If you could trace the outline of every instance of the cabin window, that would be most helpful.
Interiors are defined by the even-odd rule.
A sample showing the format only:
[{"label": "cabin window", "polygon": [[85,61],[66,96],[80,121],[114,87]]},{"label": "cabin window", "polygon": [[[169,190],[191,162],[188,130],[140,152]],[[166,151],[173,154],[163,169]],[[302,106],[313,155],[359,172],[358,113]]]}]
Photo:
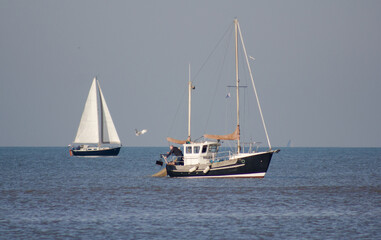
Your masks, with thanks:
[{"label": "cabin window", "polygon": [[202,153],[206,153],[207,149],[207,145],[203,145],[202,152]]},{"label": "cabin window", "polygon": [[209,150],[209,151],[213,153],[217,152],[217,145],[210,145]]},{"label": "cabin window", "polygon": [[192,153],[192,148],[193,147],[190,146],[186,147],[186,153]]},{"label": "cabin window", "polygon": [[194,153],[196,153],[194,154],[199,153],[200,149],[200,146],[195,146],[194,149]]}]

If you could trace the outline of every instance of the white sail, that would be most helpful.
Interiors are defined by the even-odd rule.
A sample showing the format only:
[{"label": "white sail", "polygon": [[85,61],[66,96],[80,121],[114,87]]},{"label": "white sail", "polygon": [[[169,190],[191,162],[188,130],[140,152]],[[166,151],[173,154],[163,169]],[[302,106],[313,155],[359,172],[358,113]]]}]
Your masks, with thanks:
[{"label": "white sail", "polygon": [[80,123],[74,143],[99,143],[99,136],[97,103],[97,97],[96,80],[94,77],[88,96],[84,109],[81,119]]},{"label": "white sail", "polygon": [[98,81],[98,86],[101,99],[101,103],[102,115],[101,114],[102,119],[101,121],[103,125],[102,128],[102,137],[101,141],[102,143],[111,144],[120,144],[120,140],[119,138],[115,127],[111,116],[105,100],[99,84],[99,82]]}]

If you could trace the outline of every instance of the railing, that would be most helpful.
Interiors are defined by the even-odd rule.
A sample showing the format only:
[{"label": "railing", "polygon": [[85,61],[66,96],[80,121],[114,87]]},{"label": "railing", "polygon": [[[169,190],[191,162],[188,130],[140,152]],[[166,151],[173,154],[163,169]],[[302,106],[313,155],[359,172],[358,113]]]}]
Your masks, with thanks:
[{"label": "railing", "polygon": [[[184,162],[183,157],[177,156],[172,156],[172,155],[168,157],[165,156],[168,154],[160,154],[160,161],[164,160],[167,165],[169,162],[173,162],[180,163],[175,165],[184,165]],[[158,161],[157,162],[158,164]]]},{"label": "railing", "polygon": [[241,147],[240,152],[243,153],[251,153],[258,152],[258,148],[260,147],[261,143],[262,142],[241,142]]},{"label": "railing", "polygon": [[[209,162],[212,163],[219,162],[231,159],[234,154],[237,152],[229,150],[227,151],[219,151],[211,154],[206,157],[203,158],[205,159],[209,159]],[[261,142],[242,142],[241,145],[241,153],[252,153],[257,152]],[[164,157],[168,154],[160,154],[160,161],[156,161],[158,165],[158,162],[163,161],[167,164],[170,162],[174,162],[176,159],[176,163],[183,165],[184,163],[184,159],[177,156],[170,156],[167,158]]]},{"label": "railing", "polygon": [[210,163],[219,162],[227,160],[231,157],[233,153],[231,152],[233,151],[224,151],[216,153],[213,154],[211,160],[210,158]]}]

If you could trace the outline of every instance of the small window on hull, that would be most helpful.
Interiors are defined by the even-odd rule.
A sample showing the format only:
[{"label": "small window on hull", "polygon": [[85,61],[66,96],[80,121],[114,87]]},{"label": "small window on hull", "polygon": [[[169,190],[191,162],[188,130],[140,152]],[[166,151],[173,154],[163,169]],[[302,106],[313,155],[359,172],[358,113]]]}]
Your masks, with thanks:
[{"label": "small window on hull", "polygon": [[192,153],[192,147],[190,146],[189,145],[186,149],[186,153]]}]

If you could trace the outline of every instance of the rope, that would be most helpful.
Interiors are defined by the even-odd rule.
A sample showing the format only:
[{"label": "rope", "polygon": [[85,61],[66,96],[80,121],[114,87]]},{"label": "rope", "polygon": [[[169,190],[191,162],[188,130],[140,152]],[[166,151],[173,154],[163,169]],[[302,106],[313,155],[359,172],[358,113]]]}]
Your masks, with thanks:
[{"label": "rope", "polygon": [[221,42],[225,37],[229,31],[230,29],[231,31],[233,27],[230,23],[229,25],[225,32],[217,43],[212,51],[202,65],[196,74],[194,75],[193,82],[196,82],[198,76],[201,71],[209,60],[210,58],[213,54]]},{"label": "rope", "polygon": [[[193,79],[193,83],[195,83],[199,74],[202,70],[221,42],[225,37],[230,29],[232,29],[232,25],[230,23],[225,32],[220,39],[212,51],[202,65],[198,71],[194,76]],[[169,127],[168,131],[168,135],[170,134],[172,130],[177,116],[180,108],[180,106],[183,102],[183,100],[181,101],[179,101],[175,115],[170,126]],[[188,87],[184,88],[183,94],[180,96],[184,96],[187,89],[187,88]],[[209,118],[208,116],[208,120],[209,122]],[[205,133],[205,130],[204,131]]]},{"label": "rope", "polygon": [[219,72],[216,84],[213,95],[209,110],[209,111],[206,124],[204,130],[205,133],[210,119],[211,114],[215,99],[219,83],[220,83],[222,74],[222,71],[225,64],[226,58],[230,44],[231,41],[229,40],[227,45],[225,49],[225,53],[224,56]]}]

